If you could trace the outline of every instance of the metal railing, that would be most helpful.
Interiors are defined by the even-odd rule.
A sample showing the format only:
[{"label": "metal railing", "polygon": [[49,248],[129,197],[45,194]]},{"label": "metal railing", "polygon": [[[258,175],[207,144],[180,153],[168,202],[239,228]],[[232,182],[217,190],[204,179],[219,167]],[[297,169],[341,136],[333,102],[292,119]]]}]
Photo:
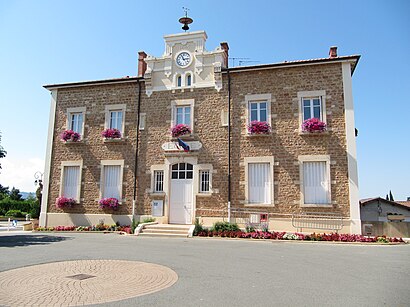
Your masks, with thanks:
[{"label": "metal railing", "polygon": [[301,230],[304,228],[312,229],[331,230],[336,232],[343,228],[343,216],[337,213],[331,213],[309,212],[305,212],[301,213],[296,213],[292,215],[292,226]]}]

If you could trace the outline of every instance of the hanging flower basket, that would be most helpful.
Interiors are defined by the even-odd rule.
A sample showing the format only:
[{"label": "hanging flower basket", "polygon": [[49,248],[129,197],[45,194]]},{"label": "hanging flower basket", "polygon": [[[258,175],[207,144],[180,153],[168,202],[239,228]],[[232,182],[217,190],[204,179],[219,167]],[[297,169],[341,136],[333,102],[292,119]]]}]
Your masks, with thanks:
[{"label": "hanging flower basket", "polygon": [[271,131],[271,127],[268,122],[262,121],[258,121],[254,120],[256,121],[252,121],[247,127],[249,133],[252,134],[269,134]]},{"label": "hanging flower basket", "polygon": [[317,118],[310,118],[312,119],[305,120],[302,124],[302,131],[305,132],[322,132],[326,131],[327,126],[325,125],[327,124],[321,121]]},{"label": "hanging flower basket", "polygon": [[110,128],[105,130],[100,134],[105,138],[108,139],[120,139],[122,137],[121,132],[117,129],[113,128]]},{"label": "hanging flower basket", "polygon": [[67,142],[75,142],[79,141],[81,137],[79,133],[75,132],[72,130],[65,130],[60,136],[62,141]]},{"label": "hanging flower basket", "polygon": [[177,124],[179,125],[175,125],[171,130],[172,137],[179,137],[183,135],[191,134],[191,129],[188,125],[182,124]]},{"label": "hanging flower basket", "polygon": [[72,198],[60,197],[56,199],[56,207],[61,209],[64,208],[69,208],[73,207],[76,203],[76,200]]},{"label": "hanging flower basket", "polygon": [[110,209],[117,210],[119,206],[119,202],[118,199],[114,198],[104,198],[99,201],[99,208],[102,209]]}]

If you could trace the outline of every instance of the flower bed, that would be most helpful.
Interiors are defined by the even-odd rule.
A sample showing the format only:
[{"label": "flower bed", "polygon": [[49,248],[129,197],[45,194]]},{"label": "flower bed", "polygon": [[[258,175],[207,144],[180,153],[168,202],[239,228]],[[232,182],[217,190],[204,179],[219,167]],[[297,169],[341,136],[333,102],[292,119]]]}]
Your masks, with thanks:
[{"label": "flower bed", "polygon": [[119,203],[118,199],[114,198],[104,198],[99,201],[99,208],[102,209],[108,208],[110,209],[117,210],[119,206]]},{"label": "flower bed", "polygon": [[76,203],[76,200],[72,198],[60,197],[56,199],[56,207],[61,209],[64,208],[69,208],[73,207]]},{"label": "flower bed", "polygon": [[117,129],[113,128],[110,128],[105,130],[100,134],[105,138],[108,139],[121,139],[122,135],[120,131]]},{"label": "flower bed", "polygon": [[62,141],[67,142],[77,142],[79,141],[81,137],[79,133],[75,132],[72,130],[65,130],[60,136]]},{"label": "flower bed", "polygon": [[197,234],[200,237],[217,237],[240,238],[262,239],[281,240],[289,240],[312,241],[320,241],[343,242],[362,242],[385,243],[404,243],[402,238],[389,237],[383,236],[373,237],[351,234],[326,233],[320,234],[313,233],[308,235],[299,233],[279,232],[260,231],[246,232],[240,230],[238,231],[212,231],[204,229]]},{"label": "flower bed", "polygon": [[111,232],[118,231],[126,232],[127,234],[131,234],[131,225],[121,226],[115,224],[113,225],[97,224],[99,225],[87,226],[66,226],[44,227],[38,227],[34,230],[39,231],[72,231],[77,232],[102,231],[107,232],[107,231]]},{"label": "flower bed", "polygon": [[175,125],[171,130],[172,137],[179,137],[183,135],[191,134],[191,129],[188,125],[182,124],[177,124],[179,125]]},{"label": "flower bed", "polygon": [[321,121],[317,118],[306,119],[302,124],[302,131],[305,132],[322,132],[326,131],[327,128],[326,123],[325,123]]},{"label": "flower bed", "polygon": [[268,134],[271,132],[271,128],[268,122],[262,121],[258,121],[254,120],[256,121],[252,121],[247,127],[249,133],[252,134]]}]

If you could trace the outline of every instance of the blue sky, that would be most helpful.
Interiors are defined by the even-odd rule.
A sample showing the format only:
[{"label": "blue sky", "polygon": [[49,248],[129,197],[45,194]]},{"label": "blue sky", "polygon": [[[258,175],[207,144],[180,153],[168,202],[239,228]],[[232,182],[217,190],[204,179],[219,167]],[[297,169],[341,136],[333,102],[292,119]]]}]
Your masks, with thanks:
[{"label": "blue sky", "polygon": [[48,1],[0,1],[0,130],[2,134],[2,145],[8,152],[8,156],[0,161],[3,167],[0,176],[0,184],[17,187],[24,191],[35,191],[33,173],[44,168],[50,99],[50,93],[41,86],[45,84],[90,80],[137,75],[137,52],[141,50],[156,56],[162,55],[164,46],[162,35],[181,32],[177,19],[183,15],[182,6],[190,7],[189,15],[195,20],[190,30],[204,30],[208,33],[207,50],[215,49],[223,40],[229,43],[231,56],[249,58],[257,64],[312,58],[327,57],[329,46],[337,44],[339,55],[362,54],[361,59],[353,77],[353,91],[355,106],[356,125],[359,130],[357,141],[359,170],[360,197],[385,196],[391,189],[396,200],[410,197],[410,127],[409,123],[410,101],[407,88],[410,84],[410,1],[193,1]]}]

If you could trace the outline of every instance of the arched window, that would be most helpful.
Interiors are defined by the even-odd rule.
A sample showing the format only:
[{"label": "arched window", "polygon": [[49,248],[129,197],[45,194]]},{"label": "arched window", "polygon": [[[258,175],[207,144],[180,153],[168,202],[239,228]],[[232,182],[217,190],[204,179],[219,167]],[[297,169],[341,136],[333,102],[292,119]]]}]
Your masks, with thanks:
[{"label": "arched window", "polygon": [[187,82],[186,80],[186,85],[189,86],[191,86],[192,80],[192,78],[190,74],[188,74],[186,78]]},{"label": "arched window", "polygon": [[182,78],[179,74],[179,76],[177,76],[177,87],[181,87],[182,85]]}]

